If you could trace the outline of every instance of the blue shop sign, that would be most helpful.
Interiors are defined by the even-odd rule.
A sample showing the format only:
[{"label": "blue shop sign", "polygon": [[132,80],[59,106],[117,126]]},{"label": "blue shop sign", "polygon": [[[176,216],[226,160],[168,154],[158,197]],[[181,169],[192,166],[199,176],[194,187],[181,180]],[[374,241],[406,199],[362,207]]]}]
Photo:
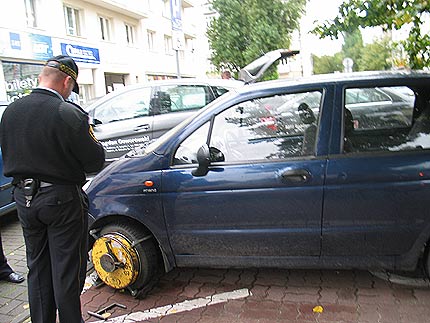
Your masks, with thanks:
[{"label": "blue shop sign", "polygon": [[10,36],[10,42],[11,48],[17,50],[21,50],[21,41],[20,34],[10,32],[9,34]]},{"label": "blue shop sign", "polygon": [[43,35],[36,34],[22,33],[17,33],[9,32],[10,48],[5,48],[5,55],[8,56],[20,58],[29,58],[43,61],[48,59],[53,56],[52,46],[52,42],[51,37]]},{"label": "blue shop sign", "polygon": [[34,34],[29,34],[29,38],[31,41],[32,51],[32,55],[34,59],[42,60],[46,60],[53,56],[52,45],[51,37],[42,35]]},{"label": "blue shop sign", "polygon": [[100,64],[99,51],[97,48],[85,47],[77,45],[62,43],[61,44],[61,51],[63,55],[67,55],[73,58],[76,62],[80,62],[96,64]]},{"label": "blue shop sign", "polygon": [[182,7],[181,0],[170,0],[171,8],[171,16],[172,26],[172,30],[177,30],[182,31],[182,27],[181,10]]}]

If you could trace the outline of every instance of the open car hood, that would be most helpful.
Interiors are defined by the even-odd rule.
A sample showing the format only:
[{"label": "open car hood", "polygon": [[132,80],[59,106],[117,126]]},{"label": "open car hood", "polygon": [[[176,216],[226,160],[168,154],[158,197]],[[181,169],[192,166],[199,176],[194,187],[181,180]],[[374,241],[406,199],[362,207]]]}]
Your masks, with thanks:
[{"label": "open car hood", "polygon": [[253,83],[260,79],[264,73],[271,65],[279,60],[285,60],[289,57],[293,56],[299,53],[299,50],[278,49],[269,52],[255,60],[243,68],[239,72],[239,79],[247,84]]}]

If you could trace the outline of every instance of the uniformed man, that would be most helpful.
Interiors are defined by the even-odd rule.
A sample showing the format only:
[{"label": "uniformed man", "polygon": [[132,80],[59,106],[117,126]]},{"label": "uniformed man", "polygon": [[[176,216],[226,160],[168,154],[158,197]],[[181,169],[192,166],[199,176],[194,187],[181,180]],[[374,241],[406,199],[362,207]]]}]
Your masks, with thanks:
[{"label": "uniformed man", "polygon": [[102,146],[96,139],[89,124],[87,115],[79,106],[65,101],[73,91],[78,94],[78,68],[72,57],[60,55],[49,59],[39,75],[39,86],[28,95],[10,104],[4,112],[0,126],[0,138],[4,164],[4,174],[12,178],[15,186],[14,195],[26,245],[28,273],[28,289],[31,319],[32,323],[55,323],[57,309],[60,323],[83,323],[81,312],[80,297],[85,278],[87,253],[87,212],[88,204],[87,197],[81,188],[86,179],[85,174],[99,171],[104,165],[104,151]]}]

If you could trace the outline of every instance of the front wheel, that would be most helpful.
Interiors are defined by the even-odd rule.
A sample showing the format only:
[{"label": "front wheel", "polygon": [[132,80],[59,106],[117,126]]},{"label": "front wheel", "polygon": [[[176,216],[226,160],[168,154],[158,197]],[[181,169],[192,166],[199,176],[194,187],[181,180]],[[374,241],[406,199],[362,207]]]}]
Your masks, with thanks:
[{"label": "front wheel", "polygon": [[143,288],[150,282],[157,270],[157,253],[153,236],[128,224],[118,223],[108,225],[101,230],[101,235],[95,242],[92,249],[92,259],[95,270],[102,281],[106,284],[116,289],[122,289],[127,287],[133,290],[138,290]]}]

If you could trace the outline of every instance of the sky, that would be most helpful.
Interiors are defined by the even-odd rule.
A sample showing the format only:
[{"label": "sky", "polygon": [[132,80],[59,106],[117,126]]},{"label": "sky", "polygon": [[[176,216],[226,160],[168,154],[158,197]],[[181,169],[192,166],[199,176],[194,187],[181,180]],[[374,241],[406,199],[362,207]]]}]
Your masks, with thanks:
[{"label": "sky", "polygon": [[[343,0],[309,0],[306,8],[306,12],[304,16],[301,20],[301,47],[303,51],[312,53],[318,56],[331,55],[341,50],[342,40],[332,40],[328,37],[321,40],[317,36],[309,34],[308,32],[313,29],[315,19],[319,22],[323,22],[326,20],[331,20],[337,16],[339,7]],[[380,35],[379,30],[367,28],[366,30],[362,31],[363,37],[363,41],[366,43],[370,43],[376,37]]]}]

